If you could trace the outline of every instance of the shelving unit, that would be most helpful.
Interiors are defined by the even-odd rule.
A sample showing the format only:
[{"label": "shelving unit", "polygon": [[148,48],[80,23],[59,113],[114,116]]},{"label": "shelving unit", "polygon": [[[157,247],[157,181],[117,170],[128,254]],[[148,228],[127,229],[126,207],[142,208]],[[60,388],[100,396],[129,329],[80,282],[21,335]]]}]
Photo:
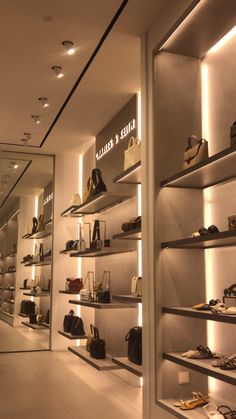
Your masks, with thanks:
[{"label": "shelving unit", "polygon": [[75,292],[63,290],[59,290],[58,292],[62,294],[75,295],[79,295],[80,293],[79,292]]},{"label": "shelving unit", "polygon": [[137,162],[137,163],[121,173],[121,174],[114,178],[113,181],[114,183],[133,184],[140,184],[141,182],[141,161]]},{"label": "shelving unit", "polygon": [[179,316],[196,318],[197,319],[201,319],[208,320],[225,323],[236,324],[236,315],[231,315],[217,314],[210,312],[212,311],[197,310],[187,307],[163,307],[162,310],[163,313],[171,314]]},{"label": "shelving unit", "polygon": [[22,321],[22,323],[21,321],[22,325],[26,326],[34,330],[47,330],[48,328],[48,326],[44,326],[46,325],[42,323],[41,325],[37,324],[33,324],[26,322]]},{"label": "shelving unit", "polygon": [[107,192],[100,192],[100,193],[89,199],[85,202],[80,205],[75,205],[68,208],[61,213],[62,216],[80,216],[88,214],[93,214],[102,212],[111,207],[127,200],[132,197],[124,194],[113,193]]},{"label": "shelving unit", "polygon": [[184,239],[165,242],[161,244],[162,249],[166,248],[199,249],[204,249],[220,247],[227,247],[236,245],[236,231],[230,230],[232,231],[226,231],[207,235]]},{"label": "shelving unit", "polygon": [[73,340],[82,340],[87,339],[87,336],[86,335],[82,335],[81,337],[81,335],[75,336],[76,335],[71,335],[71,333],[65,332],[61,330],[57,330],[59,331],[57,332],[68,339]]},{"label": "shelving unit", "polygon": [[38,294],[23,292],[23,295],[35,297],[40,297],[38,298],[43,297],[50,297],[50,294],[48,293],[44,293]]},{"label": "shelving unit", "polygon": [[125,302],[134,303],[142,303],[142,297],[140,297],[132,295],[113,295],[112,298],[115,301]]},{"label": "shelving unit", "polygon": [[113,239],[131,240],[142,240],[142,235],[141,228],[136,228],[138,229],[128,230],[130,231],[120,233],[113,235]]},{"label": "shelving unit", "polygon": [[142,366],[137,365],[129,360],[127,357],[113,357],[112,360],[114,363],[120,367],[125,369],[133,374],[138,375],[136,376],[142,377],[143,373],[142,370]]},{"label": "shelving unit", "polygon": [[107,358],[103,359],[95,359],[91,357],[89,352],[85,349],[87,348],[83,346],[74,346],[72,347],[68,347],[68,350],[98,370],[102,371],[111,370],[115,370],[120,369],[120,367],[114,363],[113,363],[111,359]]},{"label": "shelving unit", "polygon": [[92,302],[88,302],[77,300],[69,300],[69,303],[72,304],[88,307],[98,309],[125,309],[133,307],[132,304],[119,303],[115,303],[111,302],[112,303],[106,303]]},{"label": "shelving unit", "polygon": [[100,257],[112,255],[117,254],[132,252],[135,250],[133,249],[122,248],[110,247],[106,247],[108,248],[96,249],[87,249],[86,251],[82,252],[78,252],[71,254],[70,253],[70,257]]}]

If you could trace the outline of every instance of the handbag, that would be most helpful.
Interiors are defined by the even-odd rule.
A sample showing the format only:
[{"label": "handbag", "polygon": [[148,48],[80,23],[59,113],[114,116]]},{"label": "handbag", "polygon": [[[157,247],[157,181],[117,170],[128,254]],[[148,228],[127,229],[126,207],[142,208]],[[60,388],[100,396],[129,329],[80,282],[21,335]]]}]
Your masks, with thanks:
[{"label": "handbag", "polygon": [[208,157],[208,143],[206,140],[202,139],[199,140],[195,135],[192,135],[188,137],[188,145],[184,153],[183,169],[186,169],[190,167],[207,159]]},{"label": "handbag", "polygon": [[40,232],[45,231],[44,216],[42,213],[41,215],[39,215],[38,223],[37,228],[37,230],[35,231]]},{"label": "handbag", "polygon": [[70,310],[69,314],[64,316],[63,327],[64,332],[70,333],[71,332],[71,328],[74,318],[74,311],[72,310]]},{"label": "handbag", "polygon": [[[80,291],[80,300],[86,302],[91,302],[93,301],[92,292],[92,288],[94,281],[94,272],[90,271],[88,271],[84,281],[84,287],[88,282],[88,288],[83,288]],[[91,278],[92,275],[92,280]]]},{"label": "handbag", "polygon": [[20,313],[22,314],[26,314],[29,315],[35,313],[35,304],[36,306],[35,302],[28,300],[22,300],[21,303]]},{"label": "handbag", "polygon": [[142,277],[138,276],[134,276],[131,280],[131,294],[135,296],[140,297],[142,296]]},{"label": "handbag", "polygon": [[100,238],[100,221],[98,220],[94,220],[94,225],[92,239],[90,246],[91,249],[95,249],[103,247],[102,246],[102,242]]},{"label": "handbag", "polygon": [[128,359],[132,362],[138,365],[142,365],[142,327],[140,326],[136,326],[138,327],[131,328],[126,337],[125,336],[125,341],[128,342]]},{"label": "handbag", "polygon": [[91,357],[97,359],[103,359],[106,357],[105,342],[102,338],[101,340],[99,334],[97,327],[93,327],[94,333],[94,335],[89,346],[90,352]]},{"label": "handbag", "polygon": [[94,186],[92,177],[89,177],[87,182],[87,186],[83,196],[83,201],[86,202],[87,200],[93,196],[93,194]]},{"label": "handbag", "polygon": [[[101,289],[96,292],[96,300],[101,303],[106,303],[104,304],[110,303],[111,299],[110,298],[110,271],[104,271],[101,283]],[[105,290],[103,288],[106,276],[108,277],[108,280],[106,285]]]},{"label": "handbag", "polygon": [[76,205],[80,205],[81,203],[81,198],[79,194],[77,193],[75,194],[74,194],[70,202],[70,204],[71,206]]},{"label": "handbag", "polygon": [[29,316],[29,320],[30,324],[37,324],[37,315],[35,313],[31,313]]},{"label": "handbag", "polygon": [[80,291],[83,287],[83,279],[81,278],[68,278],[65,280],[69,283],[68,284],[69,291],[74,292],[80,292]]},{"label": "handbag", "polygon": [[103,180],[101,170],[97,168],[96,168],[92,170],[92,178],[94,186],[93,195],[94,196],[100,193],[101,192],[106,192],[107,190],[106,186]]},{"label": "handbag", "polygon": [[32,234],[36,233],[38,224],[38,221],[36,217],[33,217],[32,222],[33,222],[31,234]]},{"label": "handbag", "polygon": [[90,351],[90,347],[92,340],[94,336],[94,327],[91,323],[90,325],[90,333],[88,335],[86,343],[86,349],[89,353]]},{"label": "handbag", "polygon": [[134,165],[136,163],[141,160],[141,141],[137,138],[131,137],[129,140],[128,144],[128,148],[124,151],[124,170],[126,170],[130,167]]},{"label": "handbag", "polygon": [[236,120],[231,127],[230,130],[230,145],[232,146],[236,145]]},{"label": "handbag", "polygon": [[129,221],[122,224],[121,228],[124,232],[129,231],[135,229],[141,228],[141,216],[137,216],[139,217],[131,218]]},{"label": "handbag", "polygon": [[82,319],[81,318],[77,316],[73,316],[73,319],[70,332],[72,336],[84,336],[85,334],[83,323]]}]

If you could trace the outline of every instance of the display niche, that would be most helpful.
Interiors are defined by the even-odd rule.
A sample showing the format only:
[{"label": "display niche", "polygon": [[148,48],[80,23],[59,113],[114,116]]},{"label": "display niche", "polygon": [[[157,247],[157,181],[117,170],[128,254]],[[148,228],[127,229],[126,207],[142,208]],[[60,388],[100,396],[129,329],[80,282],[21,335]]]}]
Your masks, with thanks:
[{"label": "display niche", "polygon": [[[236,369],[234,364],[216,357],[229,356],[235,353],[235,326],[236,298],[223,298],[225,290],[235,282],[235,230],[228,217],[235,214],[236,199],[235,195],[236,157],[234,140],[229,130],[236,118],[235,112],[236,100],[232,92],[236,89],[233,74],[235,50],[234,20],[236,5],[232,0],[227,3],[228,9],[224,8],[224,2],[217,0],[200,2],[195,9],[177,29],[174,35],[158,46],[154,60],[154,112],[156,124],[155,129],[155,176],[156,180],[155,237],[156,270],[155,277],[156,345],[155,352],[156,374],[156,404],[170,413],[168,417],[199,418],[207,417],[202,405],[212,402],[217,406],[226,405],[235,410]],[[183,159],[188,137],[194,134],[199,139],[204,138],[208,143],[208,158],[183,168]],[[224,304],[223,311],[218,310],[217,300]],[[182,382],[181,372],[186,373]]]},{"label": "display niche", "polygon": [[22,153],[1,152],[2,176],[6,181],[0,204],[0,301],[0,352],[46,350],[50,348],[51,290],[52,282],[52,244],[53,222],[53,158],[46,156],[39,156]]}]

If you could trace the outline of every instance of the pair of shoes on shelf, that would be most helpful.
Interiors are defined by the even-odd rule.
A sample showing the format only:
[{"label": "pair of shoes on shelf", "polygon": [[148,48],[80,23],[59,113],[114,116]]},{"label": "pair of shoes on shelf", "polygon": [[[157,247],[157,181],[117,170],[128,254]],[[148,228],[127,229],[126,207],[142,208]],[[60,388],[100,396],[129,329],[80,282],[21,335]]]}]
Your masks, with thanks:
[{"label": "pair of shoes on shelf", "polygon": [[178,407],[182,410],[192,410],[198,407],[200,407],[206,405],[208,402],[208,396],[209,395],[205,396],[200,392],[192,392],[192,399],[186,400],[187,401],[182,400],[178,400],[180,401],[174,403],[175,408],[176,407]]},{"label": "pair of shoes on shelf", "polygon": [[201,303],[193,306],[192,308],[196,310],[200,310],[209,311],[212,309],[210,308],[216,305],[216,304],[221,303],[219,299],[215,300],[213,299],[211,300],[210,300],[208,304],[206,303]]},{"label": "pair of shoes on shelf", "polygon": [[211,359],[216,357],[216,354],[209,349],[209,347],[205,347],[201,345],[200,345],[198,346],[197,346],[196,350],[190,350],[186,352],[182,353],[182,356],[191,359]]},{"label": "pair of shoes on shelf", "polygon": [[217,367],[218,367],[223,370],[235,370],[236,368],[236,354],[234,354],[230,356],[224,356],[224,355],[219,358],[215,361],[213,362],[212,366]]},{"label": "pair of shoes on shelf", "polygon": [[236,419],[236,410],[233,410],[229,407],[225,405],[222,405],[218,407],[218,411],[222,416],[223,417],[227,419]]},{"label": "pair of shoes on shelf", "polygon": [[214,234],[219,232],[219,230],[216,225],[212,225],[210,226],[206,229],[205,227],[201,227],[197,232],[193,232],[191,236],[192,237],[204,236],[205,235]]},{"label": "pair of shoes on shelf", "polygon": [[214,306],[211,307],[212,314],[213,313],[217,314],[230,315],[236,315],[236,307],[234,306],[227,307],[224,303],[219,303]]}]

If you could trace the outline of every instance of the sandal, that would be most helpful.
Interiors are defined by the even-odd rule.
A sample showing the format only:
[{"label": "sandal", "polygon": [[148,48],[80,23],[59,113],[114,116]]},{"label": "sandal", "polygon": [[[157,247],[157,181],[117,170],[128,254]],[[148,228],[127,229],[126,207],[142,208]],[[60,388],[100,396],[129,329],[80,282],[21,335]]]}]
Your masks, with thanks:
[{"label": "sandal", "polygon": [[233,410],[227,406],[223,405],[219,407],[218,410],[223,416],[226,419],[236,419],[236,411],[234,410]]},{"label": "sandal", "polygon": [[197,393],[199,397],[192,400],[185,401],[180,407],[181,410],[191,410],[196,408],[202,406],[206,405],[208,402],[208,396],[205,396],[201,393]]},{"label": "sandal", "polygon": [[[199,401],[207,400],[208,398],[208,396],[204,396],[201,392],[192,392],[192,399],[186,400],[187,401],[182,400],[178,400],[180,401],[174,403],[174,405],[175,407],[184,408],[183,410],[189,410],[191,409],[186,409],[186,406],[193,406],[196,402],[199,403]],[[190,408],[193,409],[194,407]],[[207,401],[206,402],[207,404]]]},{"label": "sandal", "polygon": [[196,399],[199,399],[199,394],[202,394],[197,392],[192,392],[192,399],[188,400],[185,401],[181,399],[177,402],[174,403],[174,406],[177,407],[182,407],[180,406],[184,405],[185,402],[190,402]]},{"label": "sandal", "polygon": [[188,356],[187,357],[191,359],[209,359],[214,358],[216,354],[209,349],[209,347],[205,347],[201,345],[200,345],[195,349],[197,349],[196,353],[192,354],[191,354]]},{"label": "sandal", "polygon": [[203,406],[203,408],[208,418],[219,419],[224,419],[224,417],[218,410],[217,405],[213,404],[214,403],[210,403],[205,406]]},{"label": "sandal", "polygon": [[223,314],[225,313],[226,309],[227,309],[225,304],[221,303],[217,303],[216,305],[212,306],[211,305],[211,309],[212,313]]},{"label": "sandal", "polygon": [[230,356],[224,356],[224,355],[217,359],[212,365],[212,366],[221,368],[221,369],[225,370],[236,369],[236,354],[234,354]]}]

